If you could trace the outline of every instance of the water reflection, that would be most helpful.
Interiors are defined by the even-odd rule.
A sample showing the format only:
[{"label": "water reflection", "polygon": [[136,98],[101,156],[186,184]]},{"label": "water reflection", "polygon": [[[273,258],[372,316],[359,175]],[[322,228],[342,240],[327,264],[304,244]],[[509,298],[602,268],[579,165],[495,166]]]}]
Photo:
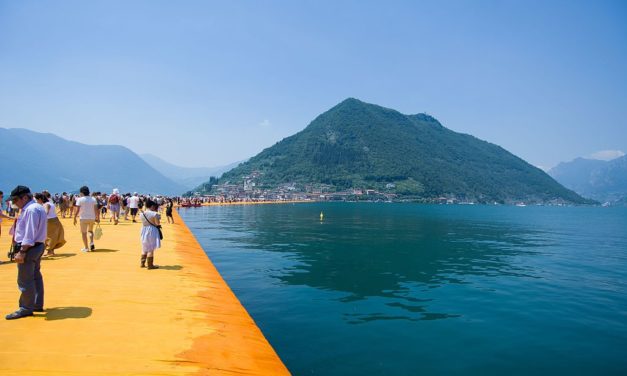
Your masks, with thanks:
[{"label": "water reflection", "polygon": [[[450,284],[467,284],[477,277],[508,277],[539,278],[530,268],[514,262],[517,256],[533,253],[548,245],[548,237],[533,229],[499,220],[479,220],[454,213],[436,207],[407,205],[336,205],[255,206],[210,208],[204,214],[203,223],[209,228],[220,229],[221,235],[213,239],[232,244],[237,247],[279,253],[292,262],[289,266],[281,265],[267,272],[282,283],[343,293],[339,302],[359,305],[358,313],[345,313],[345,319],[352,324],[386,319],[429,320],[457,317],[457,313],[429,312],[430,299],[422,298],[425,291]],[[317,218],[320,209],[325,211],[325,221],[320,222]],[[383,298],[373,306],[367,301]],[[382,312],[378,311],[382,305],[389,308]]]}]

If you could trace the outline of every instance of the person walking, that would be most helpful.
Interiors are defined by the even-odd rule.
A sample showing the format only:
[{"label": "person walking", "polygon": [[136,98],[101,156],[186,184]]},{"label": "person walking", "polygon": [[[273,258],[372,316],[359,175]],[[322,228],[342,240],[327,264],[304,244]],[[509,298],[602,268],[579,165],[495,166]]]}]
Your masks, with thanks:
[{"label": "person walking", "polygon": [[[77,219],[80,213],[80,229],[84,246],[84,248],[80,251],[87,252],[95,250],[93,228],[95,223],[100,223],[99,217],[100,213],[98,209],[98,204],[95,198],[91,197],[87,186],[80,187],[80,196],[76,201],[76,208],[74,216],[74,225],[77,225]],[[89,247],[88,244],[87,232],[90,234],[89,243]]]},{"label": "person walking", "polygon": [[166,214],[167,222],[170,223],[174,224],[173,213],[173,200],[169,198],[167,199],[166,210]]},{"label": "person walking", "polygon": [[136,222],[136,218],[139,208],[140,199],[137,194],[136,192],[132,194],[134,195],[128,199],[128,208],[130,208],[130,213],[132,217],[132,222]]},{"label": "person walking", "polygon": [[147,261],[147,269],[156,269],[159,267],[154,264],[154,251],[161,246],[160,221],[161,216],[157,213],[158,205],[152,201],[147,201],[146,206],[147,210],[143,211],[141,215],[142,226],[141,233],[142,252],[141,259],[141,267],[145,267]]},{"label": "person walking", "polygon": [[59,207],[62,218],[65,218],[68,210],[69,204],[69,198],[66,192],[63,192],[60,198]]},{"label": "person walking", "polygon": [[68,209],[69,214],[70,218],[77,209],[76,201],[78,200],[79,196],[80,195],[73,194],[71,195],[70,196],[70,201]]},{"label": "person walking", "polygon": [[109,209],[111,213],[111,217],[114,221],[114,225],[117,225],[119,223],[120,207],[120,199],[119,190],[116,188],[114,188],[111,195],[110,195],[108,199],[108,203]]},{"label": "person walking", "polygon": [[130,197],[130,195],[131,194],[127,193],[123,196],[122,203],[122,209],[124,212],[124,220],[127,221],[128,221],[128,217],[130,210],[129,211],[128,201]]},{"label": "person walking", "polygon": [[2,208],[3,198],[4,196],[3,191],[0,191],[0,236],[2,233],[2,229],[1,225],[3,218],[12,219],[14,218],[10,216],[4,214]]},{"label": "person walking", "polygon": [[60,248],[67,243],[64,237],[64,229],[62,224],[57,215],[55,205],[50,196],[50,192],[44,191],[41,193],[36,193],[34,196],[37,202],[38,203],[43,206],[47,214],[47,238],[45,243],[46,252],[43,256],[55,256],[54,250]]},{"label": "person walking", "polygon": [[107,195],[103,193],[99,195],[99,205],[101,213],[101,217],[102,219],[106,219],[107,214],[108,204],[107,206],[108,200]]},{"label": "person walking", "polygon": [[11,200],[21,211],[12,230],[15,244],[19,245],[19,251],[14,255],[18,270],[18,287],[21,292],[19,302],[19,309],[5,316],[6,320],[11,320],[29,316],[33,316],[33,312],[43,312],[44,296],[44,284],[41,272],[41,257],[44,251],[44,244],[47,233],[47,221],[45,209],[33,199],[30,189],[26,186],[18,185],[11,193]]}]

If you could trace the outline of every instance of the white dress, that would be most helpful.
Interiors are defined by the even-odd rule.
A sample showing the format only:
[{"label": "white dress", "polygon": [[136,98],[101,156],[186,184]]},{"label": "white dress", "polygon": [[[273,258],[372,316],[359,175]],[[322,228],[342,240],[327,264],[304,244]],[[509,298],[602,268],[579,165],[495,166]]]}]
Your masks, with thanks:
[{"label": "white dress", "polygon": [[142,222],[141,237],[142,249],[142,253],[152,252],[161,246],[161,241],[159,236],[159,232],[157,228],[148,222],[148,220],[154,224],[156,223],[154,218],[161,220],[161,216],[156,212],[149,210],[147,210],[140,214]]}]

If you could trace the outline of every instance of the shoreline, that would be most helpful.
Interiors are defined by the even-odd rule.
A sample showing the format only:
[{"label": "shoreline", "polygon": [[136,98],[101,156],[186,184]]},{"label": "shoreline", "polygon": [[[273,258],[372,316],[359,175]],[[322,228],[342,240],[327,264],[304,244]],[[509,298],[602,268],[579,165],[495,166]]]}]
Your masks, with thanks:
[{"label": "shoreline", "polygon": [[[257,205],[280,204],[292,204],[315,203],[365,203],[388,204],[412,204],[423,205],[446,206],[474,206],[497,207],[625,207],[620,205],[615,205],[605,206],[598,204],[521,204],[504,204],[482,203],[468,203],[464,202],[452,203],[424,202],[418,201],[377,201],[359,200],[351,201],[321,200],[291,200],[287,201],[262,201],[252,202],[246,201],[238,202],[218,203],[214,202],[206,203],[202,203],[201,206],[222,206],[245,205]],[[174,207],[180,210],[181,209],[186,209],[190,207],[183,207],[179,204]]]}]

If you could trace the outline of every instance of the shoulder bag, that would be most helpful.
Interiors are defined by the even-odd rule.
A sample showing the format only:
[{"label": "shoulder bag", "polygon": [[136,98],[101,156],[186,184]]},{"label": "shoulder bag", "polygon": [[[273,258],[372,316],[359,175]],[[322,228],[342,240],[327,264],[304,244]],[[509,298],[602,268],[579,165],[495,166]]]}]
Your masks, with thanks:
[{"label": "shoulder bag", "polygon": [[161,228],[161,225],[158,226],[154,224],[146,217],[145,212],[142,212],[143,215],[147,222],[148,222],[153,226],[157,228],[158,230],[160,240],[163,240],[163,236]]}]

